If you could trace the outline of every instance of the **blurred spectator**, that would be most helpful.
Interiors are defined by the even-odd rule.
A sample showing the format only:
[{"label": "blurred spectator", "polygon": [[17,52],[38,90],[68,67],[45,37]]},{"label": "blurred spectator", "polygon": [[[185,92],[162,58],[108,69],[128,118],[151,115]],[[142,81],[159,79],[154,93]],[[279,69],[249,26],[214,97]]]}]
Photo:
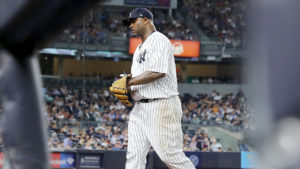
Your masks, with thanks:
[{"label": "blurred spectator", "polygon": [[199,150],[197,146],[197,142],[196,138],[197,140],[197,135],[194,135],[189,145],[190,152],[191,151],[199,151]]},{"label": "blurred spectator", "polygon": [[247,144],[245,140],[244,140],[240,143],[239,147],[240,145],[240,150],[243,151],[248,151],[246,152],[250,151]]},{"label": "blurred spectator", "polygon": [[64,140],[64,148],[66,149],[68,149],[72,148],[73,143],[72,139],[72,135],[70,134],[68,134],[66,138]]},{"label": "blurred spectator", "polygon": [[216,152],[222,152],[222,146],[219,142],[218,144],[216,140],[213,136],[211,139],[211,146],[210,144],[211,148],[211,151]]}]

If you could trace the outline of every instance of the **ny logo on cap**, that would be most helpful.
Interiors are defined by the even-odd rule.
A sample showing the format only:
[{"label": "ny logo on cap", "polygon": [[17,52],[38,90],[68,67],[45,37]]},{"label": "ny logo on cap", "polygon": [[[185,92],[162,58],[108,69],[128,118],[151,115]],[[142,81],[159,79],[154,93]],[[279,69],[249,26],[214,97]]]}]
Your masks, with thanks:
[{"label": "ny logo on cap", "polygon": [[132,13],[130,13],[129,16],[130,19],[132,14]]}]

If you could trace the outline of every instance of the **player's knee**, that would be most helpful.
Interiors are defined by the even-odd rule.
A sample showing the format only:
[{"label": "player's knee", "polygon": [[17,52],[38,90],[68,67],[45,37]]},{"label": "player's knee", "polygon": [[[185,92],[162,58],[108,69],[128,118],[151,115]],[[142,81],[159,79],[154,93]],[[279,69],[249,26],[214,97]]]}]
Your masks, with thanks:
[{"label": "player's knee", "polygon": [[194,166],[184,154],[183,152],[171,151],[167,151],[165,152],[160,154],[160,158],[164,164],[170,168],[183,169],[195,169],[195,167]]},{"label": "player's knee", "polygon": [[140,158],[142,157],[135,154],[129,154],[125,157],[127,158],[126,163],[126,169],[140,169],[145,168],[146,164],[146,159]]},{"label": "player's knee", "polygon": [[160,153],[159,154],[160,159],[165,163],[169,163],[173,161],[175,156],[176,156],[176,153],[174,151],[166,150]]},{"label": "player's knee", "polygon": [[135,157],[138,155],[133,151],[128,150],[126,154],[127,161],[128,160],[132,160],[138,157]]},{"label": "player's knee", "polygon": [[126,157],[127,161],[137,161],[146,163],[146,157],[143,157],[142,153],[138,152],[131,151],[127,151]]},{"label": "player's knee", "polygon": [[178,150],[166,150],[162,152],[161,152],[159,156],[162,161],[166,163],[173,163],[182,162],[185,158],[186,157],[184,153],[182,151]]}]

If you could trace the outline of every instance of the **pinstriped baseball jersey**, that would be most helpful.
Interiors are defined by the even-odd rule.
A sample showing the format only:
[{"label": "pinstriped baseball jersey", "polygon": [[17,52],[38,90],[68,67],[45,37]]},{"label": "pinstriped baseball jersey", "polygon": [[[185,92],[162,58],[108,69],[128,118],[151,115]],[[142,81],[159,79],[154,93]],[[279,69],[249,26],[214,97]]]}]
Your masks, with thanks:
[{"label": "pinstriped baseball jersey", "polygon": [[131,70],[133,77],[135,77],[147,71],[165,73],[165,76],[148,84],[131,86],[131,90],[141,95],[140,99],[147,98],[147,99],[156,98],[162,98],[146,103],[137,101],[133,109],[130,114],[128,126],[128,142],[126,169],[145,169],[146,161],[146,156],[149,150],[150,146],[152,146],[163,162],[171,169],[195,169],[192,163],[185,155],[182,150],[182,144],[183,142],[181,124],[182,110],[178,94],[176,72],[173,51],[173,47],[168,38],[159,32],[153,32],[143,43],[138,46],[134,54]]},{"label": "pinstriped baseball jersey", "polygon": [[136,49],[133,57],[133,61],[131,69],[131,73],[133,77],[135,77],[147,71],[158,72],[167,74],[165,76],[157,80],[152,83],[146,84],[141,85],[131,86],[131,91],[136,91],[144,98],[168,98],[172,96],[178,95],[177,80],[176,73],[176,69],[173,52],[174,53],[173,46],[167,37],[161,33],[157,31],[155,31],[141,44]]}]

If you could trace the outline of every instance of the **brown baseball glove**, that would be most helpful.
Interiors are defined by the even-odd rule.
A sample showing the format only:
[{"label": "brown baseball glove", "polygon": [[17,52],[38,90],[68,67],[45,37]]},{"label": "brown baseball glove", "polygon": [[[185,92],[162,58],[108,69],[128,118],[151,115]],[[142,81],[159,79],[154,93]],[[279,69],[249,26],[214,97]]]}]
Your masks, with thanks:
[{"label": "brown baseball glove", "polygon": [[129,93],[128,88],[127,90],[128,84],[127,86],[128,79],[132,76],[129,74],[125,74],[123,77],[115,81],[109,89],[123,104],[128,106],[132,106],[132,103],[128,100],[130,100]]}]

